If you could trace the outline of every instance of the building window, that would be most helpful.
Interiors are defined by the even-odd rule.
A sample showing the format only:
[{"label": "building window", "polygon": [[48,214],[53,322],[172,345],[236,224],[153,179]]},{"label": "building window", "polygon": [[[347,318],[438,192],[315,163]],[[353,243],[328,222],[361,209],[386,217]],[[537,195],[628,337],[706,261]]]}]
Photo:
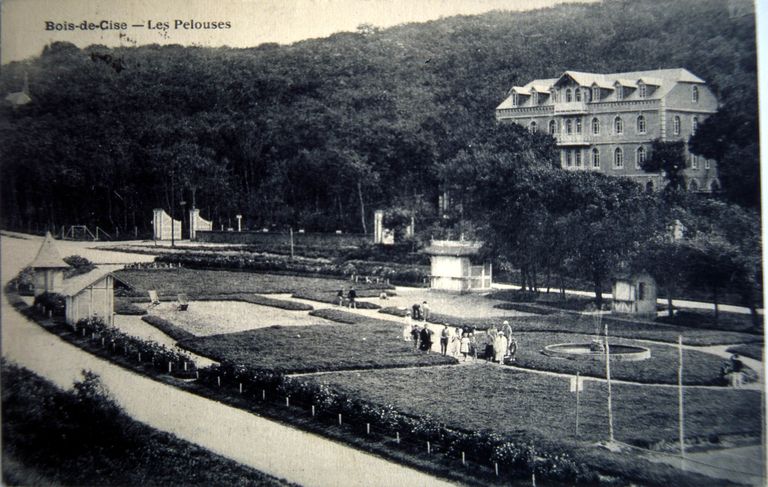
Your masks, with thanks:
[{"label": "building window", "polygon": [[557,124],[555,120],[551,120],[549,123],[549,133],[553,135],[556,133],[557,129]]},{"label": "building window", "polygon": [[600,88],[596,86],[592,88],[592,100],[596,102],[600,100]]},{"label": "building window", "polygon": [[600,168],[600,156],[599,149],[593,147],[592,152],[592,167],[598,169]]},{"label": "building window", "polygon": [[551,98],[553,102],[557,102],[558,98],[557,95],[557,91],[553,89],[551,91]]},{"label": "building window", "polygon": [[582,165],[582,155],[581,150],[578,150],[578,148],[575,152],[575,163],[576,167],[580,168]]},{"label": "building window", "polygon": [[692,86],[692,103],[698,103],[699,99],[699,90],[697,86]]},{"label": "building window", "polygon": [[566,167],[571,167],[572,165],[571,151],[570,150],[566,150],[565,152],[566,162]]},{"label": "building window", "polygon": [[579,88],[575,88],[574,91],[575,101],[577,102],[581,102],[582,100],[581,89]]},{"label": "building window", "polygon": [[638,84],[638,94],[639,98],[643,99],[647,97],[647,88],[645,84],[641,82],[641,83]]},{"label": "building window", "polygon": [[513,106],[517,106],[518,104],[518,97],[517,93],[512,93],[512,104]]},{"label": "building window", "polygon": [[624,100],[623,99],[623,87],[619,84],[618,83],[615,85],[616,97],[618,101]]},{"label": "building window", "polygon": [[699,187],[697,181],[692,179],[689,185],[689,189],[691,192],[695,192],[698,191]]},{"label": "building window", "polygon": [[581,118],[577,118],[575,121],[576,132],[577,134],[581,134],[582,132],[582,122]]},{"label": "building window", "polygon": [[597,135],[599,135],[600,131],[600,123],[598,119],[597,118],[593,118],[591,123],[592,129],[592,134]]},{"label": "building window", "polygon": [[532,91],[531,95],[532,105],[538,105],[538,92],[534,91]]},{"label": "building window", "polygon": [[692,169],[696,170],[699,169],[699,159],[697,155],[693,154],[691,156],[691,165]]},{"label": "building window", "polygon": [[638,285],[638,301],[642,301],[646,299],[646,284],[643,282],[639,282]]},{"label": "building window", "polygon": [[694,116],[692,119],[691,132],[691,134],[692,136],[696,134],[698,127],[698,118]]},{"label": "building window", "polygon": [[623,133],[623,121],[620,117],[616,117],[614,121],[614,133],[618,135],[624,134]]},{"label": "building window", "polygon": [[565,102],[571,102],[572,100],[572,93],[570,88],[567,88],[565,92]]},{"label": "building window", "polygon": [[570,135],[571,133],[572,135],[572,122],[569,118],[567,121],[566,119],[565,129],[566,127],[566,134]]},{"label": "building window", "polygon": [[614,169],[619,169],[623,168],[624,164],[623,157],[623,152],[621,148],[616,148],[614,152]]},{"label": "building window", "polygon": [[637,132],[640,134],[645,134],[647,129],[646,126],[646,121],[645,116],[641,115],[637,117]]},{"label": "building window", "polygon": [[680,135],[681,129],[681,121],[679,116],[675,116],[673,122],[673,127],[674,135]]},{"label": "building window", "polygon": [[641,146],[637,149],[636,154],[636,166],[637,170],[642,168],[642,164],[646,161],[646,152],[644,147]]},{"label": "building window", "polygon": [[537,129],[537,123],[534,121],[533,120],[530,124],[529,129],[531,133],[535,132]]},{"label": "building window", "polygon": [[705,159],[704,166],[705,169],[709,170],[711,167],[710,161],[709,159]]},{"label": "building window", "polygon": [[585,89],[584,92],[584,98],[587,103],[592,101],[592,94],[591,90],[587,89]]}]

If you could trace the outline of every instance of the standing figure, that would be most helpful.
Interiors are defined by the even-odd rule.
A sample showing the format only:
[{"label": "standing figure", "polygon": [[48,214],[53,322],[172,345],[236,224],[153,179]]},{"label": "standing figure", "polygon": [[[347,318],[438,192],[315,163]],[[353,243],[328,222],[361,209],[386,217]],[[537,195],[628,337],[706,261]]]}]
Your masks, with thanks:
[{"label": "standing figure", "polygon": [[409,341],[412,339],[413,321],[411,317],[411,312],[407,310],[404,320],[403,328],[402,332],[403,340],[405,341]]},{"label": "standing figure", "polygon": [[504,320],[502,325],[502,329],[501,332],[505,335],[508,340],[511,339],[512,335],[512,329],[509,323],[509,321],[505,320]]},{"label": "standing figure", "polygon": [[339,291],[337,293],[337,298],[338,304],[340,307],[343,306],[344,300],[344,289],[342,286]]},{"label": "standing figure", "polygon": [[461,346],[461,341],[463,334],[461,328],[454,328],[449,345],[449,355],[459,359],[461,352],[460,350]]},{"label": "standing figure", "polygon": [[429,316],[430,309],[428,305],[426,300],[422,302],[421,309],[421,319],[426,322],[428,320]]},{"label": "standing figure", "polygon": [[417,303],[412,306],[412,319],[418,321],[422,320],[421,319],[421,309],[420,305]]},{"label": "standing figure", "polygon": [[356,300],[357,295],[354,287],[353,287],[349,290],[348,295],[348,308],[353,308],[357,309]]},{"label": "standing figure", "polygon": [[442,331],[441,332],[440,342],[441,352],[443,355],[447,355],[448,344],[450,340],[450,333],[449,326],[446,322]]},{"label": "standing figure", "polygon": [[432,344],[432,332],[426,325],[421,329],[420,336],[420,350],[428,352],[431,350]]},{"label": "standing figure", "polygon": [[460,351],[463,356],[463,361],[466,362],[467,356],[471,354],[470,345],[470,339],[467,333],[462,333],[462,336],[460,340]]},{"label": "standing figure", "polygon": [[421,330],[418,324],[414,323],[412,326],[411,333],[411,337],[414,343],[414,349],[419,349],[420,335]]}]

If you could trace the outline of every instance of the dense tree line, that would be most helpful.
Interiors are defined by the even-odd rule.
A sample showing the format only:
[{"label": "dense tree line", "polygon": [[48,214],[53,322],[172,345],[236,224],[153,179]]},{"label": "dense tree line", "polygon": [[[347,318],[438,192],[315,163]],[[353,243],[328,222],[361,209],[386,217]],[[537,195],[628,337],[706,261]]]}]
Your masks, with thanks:
[{"label": "dense tree line", "polygon": [[[109,48],[96,45],[82,50],[66,43],[50,44],[38,58],[6,65],[0,75],[0,93],[19,91],[27,73],[33,102],[15,109],[3,106],[0,118],[0,158],[3,172],[2,223],[6,228],[28,229],[83,224],[126,232],[149,229],[152,207],[181,210],[180,201],[201,208],[203,217],[231,226],[237,213],[244,214],[246,226],[291,225],[314,230],[371,231],[372,211],[377,208],[400,208],[416,213],[418,229],[434,222],[446,167],[466,164],[469,172],[478,159],[498,157],[499,151],[514,152],[545,166],[552,140],[523,134],[515,138],[521,146],[507,149],[488,135],[495,126],[493,110],[512,85],[556,75],[567,69],[603,72],[683,66],[709,82],[723,102],[723,112],[711,119],[724,121],[734,130],[722,132],[720,123],[705,124],[701,132],[714,130],[725,142],[696,149],[719,159],[725,195],[748,207],[758,202],[754,15],[729,17],[725,1],[615,0],[593,5],[566,5],[525,13],[494,12],[379,30],[363,26],[358,31],[284,46],[268,44],[249,49],[156,46]],[[625,188],[621,180],[599,183]],[[482,145],[488,153],[480,154],[472,144]]]}]

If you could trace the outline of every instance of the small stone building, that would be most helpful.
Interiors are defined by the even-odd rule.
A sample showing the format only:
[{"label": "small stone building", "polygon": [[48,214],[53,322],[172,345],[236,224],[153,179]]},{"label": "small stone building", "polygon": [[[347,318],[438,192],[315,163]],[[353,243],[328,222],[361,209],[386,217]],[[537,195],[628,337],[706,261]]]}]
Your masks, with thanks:
[{"label": "small stone building", "polygon": [[651,275],[646,272],[618,275],[614,277],[612,288],[613,300],[612,313],[617,314],[626,314],[646,317],[651,318],[655,317],[657,313],[657,284]]},{"label": "small stone building", "polygon": [[64,271],[70,267],[67,263],[63,261],[55,245],[55,242],[50,232],[47,232],[44,240],[34,260],[30,265],[35,272],[34,281],[34,295],[38,296],[46,292],[55,293],[61,292],[64,279]]},{"label": "small stone building", "polygon": [[479,265],[472,265],[470,258],[478,254],[482,246],[482,242],[468,241],[432,240],[429,246],[424,249],[424,253],[429,254],[431,263],[430,278],[430,288],[435,289],[464,292],[490,289],[492,281],[492,267],[489,261]]}]

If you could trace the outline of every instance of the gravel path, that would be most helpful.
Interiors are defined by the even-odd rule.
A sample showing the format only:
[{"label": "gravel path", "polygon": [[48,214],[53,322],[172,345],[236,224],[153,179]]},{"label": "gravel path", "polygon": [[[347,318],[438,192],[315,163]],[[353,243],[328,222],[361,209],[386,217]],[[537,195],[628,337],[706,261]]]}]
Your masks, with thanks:
[{"label": "gravel path", "polygon": [[[307,486],[440,486],[453,484],[346,446],[177,389],[136,374],[89,354],[51,334],[15,311],[3,295],[0,316],[2,323],[2,356],[46,378],[63,388],[70,388],[83,369],[91,370],[98,374],[115,399],[132,417],[155,428],[169,432],[224,456],[279,478]],[[4,237],[0,240],[3,283],[11,278],[35,256],[40,238],[32,244],[27,240]],[[80,254],[96,262],[118,262],[127,255],[98,251],[85,252],[78,248],[76,252],[61,251],[65,255]]]}]

